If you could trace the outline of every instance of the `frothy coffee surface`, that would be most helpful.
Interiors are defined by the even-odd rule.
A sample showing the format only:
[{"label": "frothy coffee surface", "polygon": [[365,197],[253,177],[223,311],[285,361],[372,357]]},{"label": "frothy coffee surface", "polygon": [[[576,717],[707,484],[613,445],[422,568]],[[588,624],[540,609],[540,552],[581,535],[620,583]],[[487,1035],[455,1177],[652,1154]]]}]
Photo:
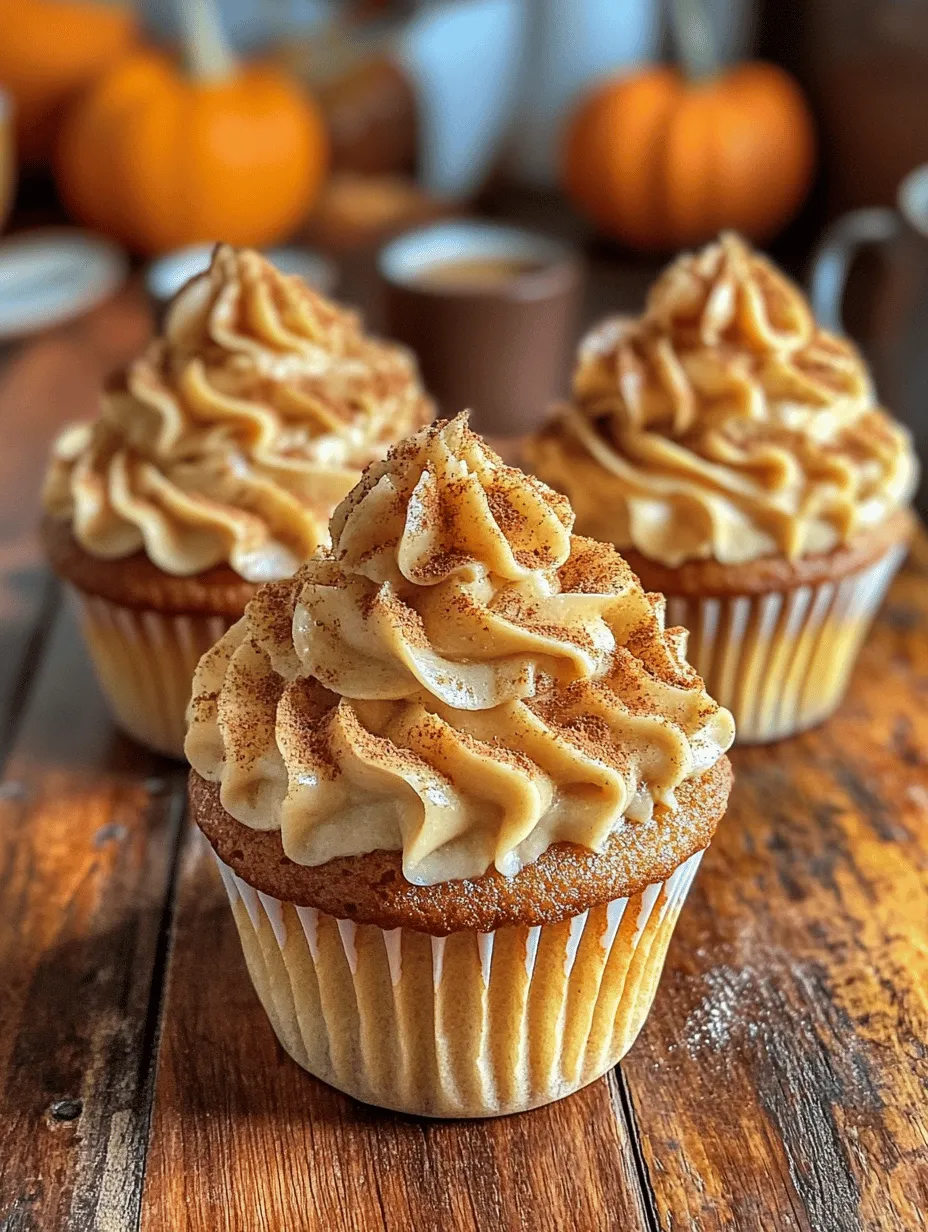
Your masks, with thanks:
[{"label": "frothy coffee surface", "polygon": [[414,280],[418,285],[438,289],[481,291],[500,288],[523,276],[540,272],[544,267],[540,262],[526,259],[487,256],[435,262],[423,267]]}]

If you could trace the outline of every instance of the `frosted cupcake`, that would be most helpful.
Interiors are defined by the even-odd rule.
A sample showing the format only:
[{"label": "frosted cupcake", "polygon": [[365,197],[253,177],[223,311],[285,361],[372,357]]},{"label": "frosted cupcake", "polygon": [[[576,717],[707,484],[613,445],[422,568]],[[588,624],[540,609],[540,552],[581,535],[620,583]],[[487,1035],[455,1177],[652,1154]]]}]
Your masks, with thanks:
[{"label": "frosted cupcake", "polygon": [[326,538],[329,515],[372,459],[382,457],[389,445],[432,417],[412,358],[403,348],[366,337],[355,314],[324,299],[297,278],[284,276],[256,253],[219,247],[208,272],[186,284],[168,311],[162,335],[109,386],[96,422],[68,427],[55,442],[44,488],[43,538],[53,567],[78,595],[88,645],[117,720],[130,734],[158,751],[181,756],[192,674],[199,657],[241,615],[259,583],[289,576]]},{"label": "frosted cupcake", "polygon": [[646,594],[615,548],[571,535],[573,514],[566,499],[501,461],[459,418],[424,429],[370,468],[332,517],[330,552],[307,563],[292,580],[265,586],[197,670],[187,739],[192,813],[217,854],[254,985],[284,1049],[310,1072],[363,1101],[423,1115],[468,1116],[508,1113],[549,1102],[583,1086],[615,1064],[634,1040],[650,1008],[671,934],[697,865],[726,807],[732,777],[725,753],[734,736],[731,715],[712,700],[683,655],[684,631],[665,628],[663,598]]},{"label": "frosted cupcake", "polygon": [[581,343],[572,399],[526,447],[535,473],[571,498],[579,531],[615,542],[645,585],[667,595],[669,620],[690,629],[688,655],[714,697],[734,712],[740,742],[764,742],[800,731],[827,717],[839,705],[862,640],[906,549],[912,522],[907,508],[918,474],[908,432],[876,405],[866,367],[851,344],[818,328],[799,289],[737,237],[728,235],[699,254],[681,257],[655,282],[642,317],[608,319]]}]

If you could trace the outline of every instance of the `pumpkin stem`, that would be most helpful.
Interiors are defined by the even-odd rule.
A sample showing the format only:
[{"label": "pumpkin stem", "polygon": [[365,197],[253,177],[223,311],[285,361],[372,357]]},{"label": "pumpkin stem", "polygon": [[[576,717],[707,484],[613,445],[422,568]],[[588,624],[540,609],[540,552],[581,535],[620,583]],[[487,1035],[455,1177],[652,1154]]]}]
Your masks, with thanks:
[{"label": "pumpkin stem", "polygon": [[229,78],[236,72],[237,62],[219,17],[215,0],[175,0],[175,7],[181,26],[185,59],[189,73],[198,81],[215,81]]},{"label": "pumpkin stem", "polygon": [[670,21],[672,41],[676,55],[687,78],[692,81],[698,81],[715,76],[721,68],[718,42],[712,22],[703,0],[670,0]]}]

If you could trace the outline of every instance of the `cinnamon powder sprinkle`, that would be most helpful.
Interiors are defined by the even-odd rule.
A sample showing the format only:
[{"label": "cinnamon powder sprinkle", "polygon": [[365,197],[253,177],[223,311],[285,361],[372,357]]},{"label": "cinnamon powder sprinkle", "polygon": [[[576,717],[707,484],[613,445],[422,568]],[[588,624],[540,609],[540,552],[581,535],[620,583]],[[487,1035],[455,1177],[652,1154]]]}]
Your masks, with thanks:
[{"label": "cinnamon powder sprinkle", "polygon": [[[655,791],[671,794],[689,764],[687,748],[692,735],[715,725],[720,757],[730,741],[730,724],[682,657],[677,634],[664,629],[664,601],[648,594],[613,547],[569,534],[573,523],[569,503],[529,477],[507,467],[459,419],[438,422],[393,449],[384,461],[372,465],[332,519],[332,552],[309,560],[291,586],[265,589],[247,615],[265,648],[278,648],[267,663],[270,675],[254,685],[242,717],[274,706],[277,743],[291,781],[315,783],[326,842],[316,856],[337,857],[338,827],[330,823],[345,809],[345,826],[359,826],[366,802],[380,817],[387,806],[402,816],[401,833],[417,833],[426,825],[439,828],[416,841],[453,878],[483,874],[466,861],[493,859],[496,826],[502,833],[555,824],[545,811],[582,796],[590,847],[598,849],[621,819],[608,814],[612,796],[600,790],[604,768],[619,776],[630,800],[641,787],[645,768]],[[284,687],[269,662],[291,662],[294,626],[302,675]],[[234,743],[257,757],[253,744],[268,738],[259,730],[234,733]],[[677,691],[672,721],[663,713],[668,685]],[[225,690],[240,687],[233,653]],[[339,784],[336,795],[326,796],[323,784]],[[196,768],[196,737],[187,742]]]}]

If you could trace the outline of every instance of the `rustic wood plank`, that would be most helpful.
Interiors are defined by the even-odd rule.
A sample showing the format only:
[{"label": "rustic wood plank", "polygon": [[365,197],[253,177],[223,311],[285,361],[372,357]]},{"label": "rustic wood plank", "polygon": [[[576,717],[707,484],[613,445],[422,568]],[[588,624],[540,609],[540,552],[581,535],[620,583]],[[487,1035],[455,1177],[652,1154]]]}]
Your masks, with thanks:
[{"label": "rustic wood plank", "polygon": [[904,1232],[928,1226],[928,549],[922,538],[914,561],[898,580],[861,658],[848,700],[829,725],[769,749],[738,750],[734,758],[737,779],[728,816],[708,854],[674,940],[654,1011],[623,1068],[662,1229],[753,1229],[819,1232]]},{"label": "rustic wood plank", "polygon": [[[187,834],[173,931],[171,887],[182,805],[180,775],[113,734],[68,617],[59,617],[38,565],[33,530],[46,444],[62,420],[91,413],[103,373],[138,348],[149,325],[137,288],[120,300],[16,353],[0,376],[0,428],[17,447],[0,454],[0,746],[26,705],[0,794],[0,869],[6,896],[0,918],[0,1074],[6,1118],[0,1125],[0,1228],[7,1232],[71,1229],[225,1229],[588,1228],[870,1232],[928,1227],[928,547],[899,581],[864,654],[848,701],[833,723],[793,742],[735,754],[739,778],[730,813],[705,863],[676,935],[655,1010],[621,1072],[550,1109],[496,1122],[430,1123],[365,1109],[303,1074],[278,1048],[249,984],[224,895],[201,843]],[[169,933],[173,938],[167,1004],[162,1017],[162,980]],[[49,625],[54,633],[33,691],[31,675]]]},{"label": "rustic wood plank", "polygon": [[509,1232],[543,1228],[647,1230],[631,1147],[605,1079],[551,1108],[492,1121],[433,1122],[382,1112],[358,1104],[304,1073],[280,1049],[249,982],[227,902],[211,854],[197,832],[190,831],[180,877],[142,1219],[144,1232],[275,1232],[287,1228],[324,1232],[402,1232],[430,1228]]},{"label": "rustic wood plank", "polygon": [[0,755],[5,752],[26,692],[31,660],[39,649],[54,611],[55,591],[41,561],[36,532],[40,511],[40,492],[49,444],[64,422],[94,415],[103,381],[110,370],[130,357],[143,343],[151,328],[151,315],[139,287],[133,283],[113,299],[77,321],[61,326],[11,350],[0,368],[0,438],[7,446],[0,450]]},{"label": "rustic wood plank", "polygon": [[58,618],[0,789],[0,882],[5,890],[0,922],[0,1183],[0,1226],[7,1232],[60,1232],[92,1229],[123,1232],[137,1223],[151,1091],[150,1074],[166,934],[165,906],[183,810],[183,771],[137,749],[114,731],[97,690],[70,614]]}]

